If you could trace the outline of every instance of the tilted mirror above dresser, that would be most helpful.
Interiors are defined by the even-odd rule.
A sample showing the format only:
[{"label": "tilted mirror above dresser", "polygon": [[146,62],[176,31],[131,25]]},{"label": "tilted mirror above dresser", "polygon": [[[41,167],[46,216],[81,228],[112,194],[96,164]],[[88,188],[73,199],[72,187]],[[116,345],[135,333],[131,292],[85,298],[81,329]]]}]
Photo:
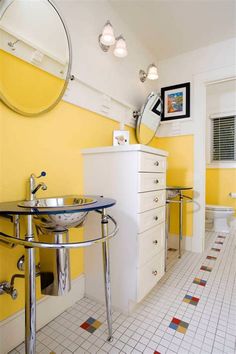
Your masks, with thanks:
[{"label": "tilted mirror above dresser", "polygon": [[[119,229],[117,236],[110,246],[111,255],[112,301],[114,307],[126,313],[131,312],[137,303],[141,301],[157,283],[164,274],[165,264],[165,214],[166,192],[166,164],[167,152],[143,145],[130,145],[121,147],[108,147],[83,150],[84,168],[85,192],[91,194],[109,195],[117,200],[117,204],[113,209],[113,214],[118,221]],[[103,284],[102,260],[97,246],[85,251],[86,294],[101,301],[104,295]],[[86,235],[99,230],[94,230],[94,221],[87,224]]]},{"label": "tilted mirror above dresser", "polygon": [[140,144],[144,144],[146,145],[150,143],[155,136],[161,121],[161,115],[162,105],[161,98],[159,94],[155,92],[151,92],[146,99],[140,111],[134,111],[133,116],[136,120],[136,136],[137,140]]}]

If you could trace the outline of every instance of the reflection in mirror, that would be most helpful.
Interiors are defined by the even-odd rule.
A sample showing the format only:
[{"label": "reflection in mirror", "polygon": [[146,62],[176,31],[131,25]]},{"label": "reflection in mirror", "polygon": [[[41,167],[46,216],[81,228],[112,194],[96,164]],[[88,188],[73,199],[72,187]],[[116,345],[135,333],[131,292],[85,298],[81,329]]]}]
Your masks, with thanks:
[{"label": "reflection in mirror", "polygon": [[70,75],[71,59],[71,52],[69,36],[64,23],[58,11],[52,2],[47,0],[1,0],[0,6],[0,98],[12,109],[24,115],[33,116],[47,111],[53,107],[58,103],[64,92]]},{"label": "reflection in mirror", "polygon": [[158,128],[160,124],[161,116],[161,99],[159,94],[152,92],[152,94],[151,92],[147,98],[147,99],[140,112],[139,111],[137,117],[136,132],[136,136],[139,143],[144,144],[149,144],[154,137]]}]

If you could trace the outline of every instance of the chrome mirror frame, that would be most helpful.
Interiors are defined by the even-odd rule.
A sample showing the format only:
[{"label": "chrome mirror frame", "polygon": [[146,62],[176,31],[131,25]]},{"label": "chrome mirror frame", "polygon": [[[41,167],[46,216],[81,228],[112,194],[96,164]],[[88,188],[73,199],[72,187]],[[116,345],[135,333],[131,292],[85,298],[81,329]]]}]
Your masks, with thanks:
[{"label": "chrome mirror frame", "polygon": [[[47,108],[44,110],[37,113],[28,113],[20,110],[16,107],[7,101],[2,93],[0,91],[0,100],[9,108],[15,112],[21,115],[29,117],[34,117],[39,116],[50,111],[51,110],[60,102],[67,88],[69,81],[71,78],[72,56],[72,48],[71,39],[68,28],[62,15],[61,15],[59,10],[52,0],[47,0],[49,4],[53,7],[60,19],[65,31],[66,38],[67,38],[69,57],[68,68],[66,77],[64,85],[61,92],[56,101]],[[4,15],[8,8],[15,0],[10,0],[7,4],[7,5],[2,14],[0,12],[0,20]]]},{"label": "chrome mirror frame", "polygon": [[133,114],[133,118],[136,119],[136,127],[135,131],[136,135],[136,138],[140,144],[144,144],[147,145],[152,141],[156,134],[159,126],[160,126],[161,119],[154,132],[152,137],[148,142],[144,143],[141,141],[140,130],[141,125],[144,111],[150,99],[156,95],[158,95],[159,98],[161,102],[161,111],[162,109],[162,102],[160,93],[152,92],[148,95],[148,96],[143,106],[140,111],[134,111]]}]

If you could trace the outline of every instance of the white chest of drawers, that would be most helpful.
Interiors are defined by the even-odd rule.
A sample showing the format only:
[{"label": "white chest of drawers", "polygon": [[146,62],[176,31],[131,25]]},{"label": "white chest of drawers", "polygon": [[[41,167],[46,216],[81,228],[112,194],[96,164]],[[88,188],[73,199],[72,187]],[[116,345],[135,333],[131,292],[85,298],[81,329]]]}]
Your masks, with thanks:
[{"label": "white chest of drawers", "polygon": [[[112,209],[111,213],[117,221],[119,226],[119,231],[115,238],[110,241],[112,289],[112,303],[114,307],[124,312],[131,312],[134,306],[143,299],[164,274],[165,240],[166,162],[167,152],[141,145],[130,145],[121,147],[108,147],[83,150],[84,164],[84,194],[98,194],[117,199],[117,204]],[[86,294],[102,302],[104,298],[101,252],[99,251],[100,244],[85,250],[85,257]],[[90,214],[85,229],[85,237],[100,233],[94,221],[95,215]]]}]

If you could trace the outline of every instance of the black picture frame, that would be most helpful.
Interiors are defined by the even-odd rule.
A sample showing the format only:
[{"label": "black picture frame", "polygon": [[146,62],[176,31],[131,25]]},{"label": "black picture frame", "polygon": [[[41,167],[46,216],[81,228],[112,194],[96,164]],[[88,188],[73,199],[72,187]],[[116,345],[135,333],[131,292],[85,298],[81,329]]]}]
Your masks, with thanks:
[{"label": "black picture frame", "polygon": [[[161,117],[161,121],[167,121],[179,119],[188,118],[190,117],[190,82],[180,84],[161,88],[162,111]],[[181,102],[179,104],[174,101],[177,98],[174,98],[170,99],[170,95],[174,97],[179,94]],[[168,111],[168,106],[167,101],[169,98],[173,111],[173,112]],[[175,110],[174,103],[176,107],[176,112]]]}]

